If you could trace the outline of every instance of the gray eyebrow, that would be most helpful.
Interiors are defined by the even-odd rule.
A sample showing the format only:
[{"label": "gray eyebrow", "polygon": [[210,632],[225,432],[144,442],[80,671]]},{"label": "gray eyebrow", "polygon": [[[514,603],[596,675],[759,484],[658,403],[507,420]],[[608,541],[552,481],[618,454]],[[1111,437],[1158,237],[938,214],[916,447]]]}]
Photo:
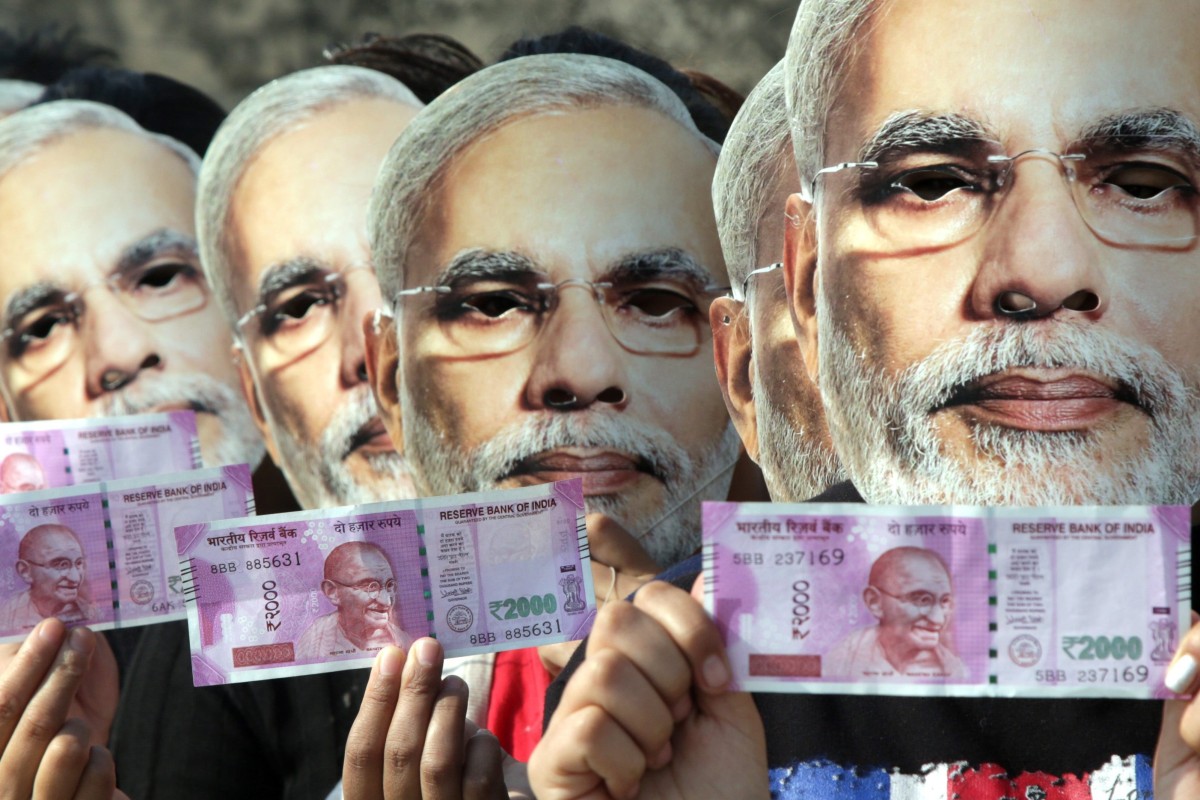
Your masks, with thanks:
[{"label": "gray eyebrow", "polygon": [[[643,280],[658,278],[682,279],[694,284],[699,288],[713,286],[713,275],[687,252],[677,248],[663,248],[658,250],[638,251],[620,256],[598,279],[602,281]],[[458,253],[436,278],[437,285],[453,285],[455,281],[496,280],[545,276],[545,271],[539,270],[532,258],[514,251],[490,251],[479,247]]]},{"label": "gray eyebrow", "polygon": [[514,251],[492,251],[481,248],[472,248],[456,254],[435,279],[435,285],[453,285],[457,282],[477,280],[487,280],[535,276],[541,274],[532,259]]},{"label": "gray eyebrow", "polygon": [[310,278],[314,273],[331,271],[330,265],[308,256],[298,256],[271,265],[263,273],[259,281],[258,304],[264,303],[280,291],[287,289]]},{"label": "gray eyebrow", "polygon": [[122,274],[138,268],[166,254],[177,254],[198,262],[198,246],[194,237],[172,229],[164,228],[153,232],[125,248],[118,260],[115,274]]},{"label": "gray eyebrow", "polygon": [[1157,108],[1145,110],[1122,112],[1108,116],[1084,128],[1072,146],[1071,150],[1126,150],[1130,149],[1182,151],[1196,167],[1200,167],[1200,129],[1194,121],[1180,112],[1167,108]]},{"label": "gray eyebrow", "polygon": [[698,289],[713,287],[714,281],[712,274],[687,252],[678,248],[664,248],[656,250],[634,252],[621,257],[605,272],[601,279],[615,282],[623,280],[650,280],[658,278],[666,278],[686,281]]},{"label": "gray eyebrow", "polygon": [[899,158],[912,153],[927,152],[968,155],[977,152],[982,146],[999,144],[999,137],[981,121],[957,113],[934,113],[912,110],[894,114],[884,121],[860,149],[859,161],[882,162]]},{"label": "gray eyebrow", "polygon": [[[198,248],[195,238],[167,227],[154,231],[126,247],[119,256],[113,274],[119,276],[137,269],[166,254],[175,254],[198,263]],[[70,289],[49,281],[42,281],[17,291],[10,297],[5,310],[5,328],[11,327],[11,322],[43,305],[51,296],[68,294]]]},{"label": "gray eyebrow", "polygon": [[18,290],[10,296],[5,310],[4,329],[10,329],[14,321],[45,304],[48,299],[54,296],[62,296],[68,293],[66,289],[51,282],[42,281]]}]

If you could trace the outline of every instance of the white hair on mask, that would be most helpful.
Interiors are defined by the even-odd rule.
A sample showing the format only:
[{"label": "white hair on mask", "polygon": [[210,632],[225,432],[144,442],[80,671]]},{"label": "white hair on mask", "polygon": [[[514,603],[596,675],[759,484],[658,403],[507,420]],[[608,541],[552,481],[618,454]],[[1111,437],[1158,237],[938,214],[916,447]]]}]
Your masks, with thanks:
[{"label": "white hair on mask", "polygon": [[230,220],[233,196],[242,177],[255,158],[271,141],[315,116],[339,105],[353,101],[372,99],[386,100],[420,109],[424,105],[411,90],[395,78],[374,70],[354,66],[330,65],[298,71],[262,86],[236,106],[219,128],[206,154],[199,180],[196,208],[196,227],[202,265],[227,320],[233,325],[239,317],[232,277],[238,270]]},{"label": "white hair on mask", "polygon": [[369,386],[361,384],[354,388],[326,425],[318,442],[304,441],[273,419],[267,408],[268,421],[281,454],[281,468],[303,508],[319,508],[385,501],[415,496],[412,475],[403,456],[394,451],[375,453],[366,457],[373,474],[368,478],[356,477],[344,462],[355,435],[378,414]]},{"label": "white hair on mask", "polygon": [[[1155,349],[1082,322],[1057,321],[979,326],[963,338],[944,342],[926,357],[894,376],[870,365],[836,324],[822,328],[820,339],[820,378],[827,418],[836,447],[857,488],[868,502],[886,504],[1052,505],[1065,504],[1190,504],[1200,495],[1200,394]],[[962,461],[945,450],[933,414],[967,385],[989,375],[1019,367],[1051,369],[1074,368],[1110,379],[1132,394],[1148,419],[1148,441],[1123,458],[1102,431],[1040,432],[976,422],[970,437],[975,456]],[[818,318],[833,319],[827,300],[818,293]]]},{"label": "white hair on mask", "polygon": [[684,559],[700,545],[701,502],[725,499],[741,443],[731,423],[726,425],[721,436],[696,457],[691,456],[663,428],[601,411],[588,412],[528,414],[469,451],[445,440],[411,403],[404,403],[405,452],[421,467],[419,474],[427,494],[438,495],[494,489],[527,459],[553,449],[572,447],[608,449],[629,455],[663,483],[665,496],[650,515],[643,511],[639,517],[623,493],[587,497],[589,511],[605,513],[635,536],[657,564],[668,565]]},{"label": "white hair on mask", "polygon": [[437,203],[438,189],[455,159],[476,142],[518,118],[614,106],[631,106],[657,111],[675,121],[716,155],[720,148],[697,129],[683,103],[669,88],[642,70],[612,59],[578,54],[549,54],[524,57],[493,65],[467,78],[429,104],[404,130],[387,155],[373,190],[368,216],[371,246],[384,299],[390,304],[403,287],[409,249],[419,234],[427,210]]},{"label": "white hair on mask", "polygon": [[105,129],[118,131],[140,136],[161,145],[183,160],[195,175],[200,169],[200,159],[190,148],[175,139],[145,130],[126,114],[111,106],[85,100],[57,100],[24,109],[0,120],[0,182],[19,165],[56,141],[88,130]]},{"label": "white hair on mask", "polygon": [[773,205],[777,193],[784,184],[798,185],[792,153],[791,139],[784,97],[784,64],[781,60],[770,70],[746,97],[725,138],[713,178],[713,203],[719,238],[729,274],[734,297],[743,300],[741,290],[749,272],[765,264],[759,264],[760,230],[767,215],[772,213],[783,214],[785,210]]},{"label": "white hair on mask", "polygon": [[11,79],[0,79],[0,115],[10,114],[31,105],[41,96],[45,89],[42,85],[26,81]]},{"label": "white hair on mask", "polygon": [[784,61],[787,103],[797,168],[802,181],[810,181],[824,165],[825,134],[829,112],[845,79],[845,73],[857,50],[857,37],[887,0],[802,0],[791,31]]}]

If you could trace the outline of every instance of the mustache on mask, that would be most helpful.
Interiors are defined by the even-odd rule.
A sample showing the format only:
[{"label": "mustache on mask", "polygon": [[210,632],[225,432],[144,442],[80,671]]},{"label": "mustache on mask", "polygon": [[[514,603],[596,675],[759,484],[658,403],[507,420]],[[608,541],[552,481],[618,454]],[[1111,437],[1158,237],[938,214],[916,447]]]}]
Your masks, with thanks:
[{"label": "mustache on mask", "polygon": [[924,415],[956,403],[966,402],[976,393],[978,382],[994,374],[1020,368],[1077,370],[1102,377],[1115,385],[1114,397],[1135,405],[1154,417],[1177,402],[1186,389],[1181,375],[1155,350],[1114,333],[1078,322],[1056,321],[1045,327],[1003,325],[976,329],[964,338],[942,344],[929,355],[903,372],[895,386],[896,397],[905,412]]},{"label": "mustache on mask", "polygon": [[350,455],[359,443],[357,439],[361,430],[378,416],[378,411],[369,387],[365,385],[360,385],[354,388],[350,395],[334,413],[321,436],[320,447],[320,454],[322,461],[327,463],[343,461]]},{"label": "mustache on mask", "polygon": [[690,463],[690,458],[662,429],[633,420],[619,420],[601,413],[569,414],[549,413],[529,416],[501,431],[477,447],[471,455],[471,471],[480,486],[493,485],[518,472],[524,463],[548,451],[565,448],[583,448],[611,450],[631,456],[638,468],[665,483],[679,477]]},{"label": "mustache on mask", "polygon": [[167,375],[151,378],[142,375],[121,390],[105,396],[103,403],[105,416],[143,413],[164,405],[185,403],[195,411],[221,414],[229,407],[233,399],[232,390],[210,377],[200,374],[184,375]]}]

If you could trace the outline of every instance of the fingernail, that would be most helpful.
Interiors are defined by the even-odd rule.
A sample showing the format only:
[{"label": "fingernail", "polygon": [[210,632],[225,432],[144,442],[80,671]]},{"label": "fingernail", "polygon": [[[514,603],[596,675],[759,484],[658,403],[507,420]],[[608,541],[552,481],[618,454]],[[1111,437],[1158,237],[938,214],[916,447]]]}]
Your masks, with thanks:
[{"label": "fingernail", "polygon": [[1183,694],[1190,686],[1197,672],[1197,661],[1191,654],[1184,654],[1173,663],[1168,670],[1164,682],[1166,687],[1176,694]]},{"label": "fingernail", "polygon": [[389,646],[383,649],[377,657],[379,673],[382,677],[393,677],[401,671],[403,665],[403,661],[401,657],[401,651],[397,648]]},{"label": "fingernail", "polygon": [[433,665],[436,661],[438,648],[437,644],[431,639],[420,639],[414,646],[414,650],[416,654],[418,662],[423,666],[428,667]]},{"label": "fingernail", "polygon": [[709,689],[721,689],[731,679],[727,668],[723,660],[718,655],[712,655],[703,663],[703,676]]},{"label": "fingernail", "polygon": [[44,641],[49,642],[55,642],[60,638],[59,633],[54,624],[48,618],[39,623],[37,627],[38,636]]},{"label": "fingernail", "polygon": [[70,632],[69,639],[69,644],[70,648],[78,652],[87,652],[87,647],[86,642],[88,638],[84,628],[75,628]]}]

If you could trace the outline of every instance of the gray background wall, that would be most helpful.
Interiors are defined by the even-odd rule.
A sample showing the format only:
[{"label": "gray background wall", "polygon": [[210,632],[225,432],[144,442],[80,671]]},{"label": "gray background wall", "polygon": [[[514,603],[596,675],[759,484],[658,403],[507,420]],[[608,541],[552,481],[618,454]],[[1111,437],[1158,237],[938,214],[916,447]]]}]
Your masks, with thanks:
[{"label": "gray background wall", "polygon": [[392,34],[435,32],[455,36],[490,64],[507,44],[520,36],[554,32],[575,22],[614,35],[681,66],[702,69],[744,93],[782,56],[797,0],[467,0],[0,0],[0,26],[10,30],[54,22],[77,25],[87,40],[116,49],[122,66],[170,75],[202,88],[228,107],[266,81],[290,71],[320,63],[322,49],[330,43],[352,41],[369,31]]}]

